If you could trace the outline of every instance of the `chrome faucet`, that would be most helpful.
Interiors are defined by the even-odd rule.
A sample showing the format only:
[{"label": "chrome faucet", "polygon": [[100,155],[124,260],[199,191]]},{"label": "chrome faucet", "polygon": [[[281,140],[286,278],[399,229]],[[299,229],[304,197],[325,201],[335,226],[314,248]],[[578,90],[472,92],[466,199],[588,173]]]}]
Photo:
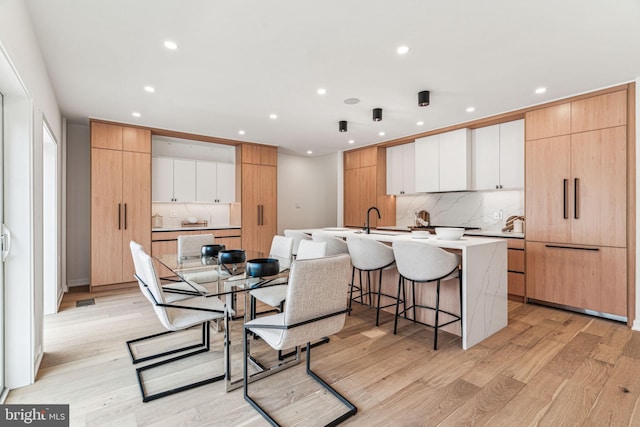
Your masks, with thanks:
[{"label": "chrome faucet", "polygon": [[381,215],[379,210],[377,207],[373,206],[374,207],[370,207],[367,211],[366,219],[365,232],[366,234],[370,234],[370,213],[372,210],[376,211],[379,219],[381,219]]}]

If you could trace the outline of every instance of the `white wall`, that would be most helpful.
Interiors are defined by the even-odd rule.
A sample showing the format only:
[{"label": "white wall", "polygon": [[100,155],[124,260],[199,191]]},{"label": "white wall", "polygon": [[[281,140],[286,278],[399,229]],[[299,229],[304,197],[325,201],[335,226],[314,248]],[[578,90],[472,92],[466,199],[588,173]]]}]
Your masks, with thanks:
[{"label": "white wall", "polygon": [[88,285],[90,278],[90,136],[90,127],[85,125],[67,124],[67,131],[67,182],[67,219],[67,258],[66,262],[67,276],[67,284],[71,286]]},{"label": "white wall", "polygon": [[5,265],[5,311],[6,387],[15,388],[32,383],[42,356],[43,296],[42,268],[43,264],[43,221],[42,136],[43,120],[47,121],[55,139],[61,142],[62,117],[39,49],[25,2],[20,0],[0,0],[0,91],[6,94],[5,147],[5,163],[4,172],[5,190],[4,221],[12,231],[13,242],[12,251]]},{"label": "white wall", "polygon": [[278,234],[283,234],[284,229],[315,228],[337,225],[337,187],[338,171],[336,158],[338,153],[317,157],[306,157],[296,156],[279,153],[278,158],[277,192],[278,196]]}]

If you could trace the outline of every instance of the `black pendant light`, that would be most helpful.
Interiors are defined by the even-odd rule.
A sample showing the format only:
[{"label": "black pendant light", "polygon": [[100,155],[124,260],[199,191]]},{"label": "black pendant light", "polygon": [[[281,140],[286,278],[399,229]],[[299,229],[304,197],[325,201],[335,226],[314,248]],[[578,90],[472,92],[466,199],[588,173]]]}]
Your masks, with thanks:
[{"label": "black pendant light", "polygon": [[428,91],[422,91],[418,93],[418,105],[421,107],[428,106],[430,103],[430,92]]},{"label": "black pendant light", "polygon": [[382,120],[382,108],[374,108],[373,111],[373,121],[378,122]]},{"label": "black pendant light", "polygon": [[342,132],[346,132],[347,130],[347,121],[339,121],[339,131]]}]

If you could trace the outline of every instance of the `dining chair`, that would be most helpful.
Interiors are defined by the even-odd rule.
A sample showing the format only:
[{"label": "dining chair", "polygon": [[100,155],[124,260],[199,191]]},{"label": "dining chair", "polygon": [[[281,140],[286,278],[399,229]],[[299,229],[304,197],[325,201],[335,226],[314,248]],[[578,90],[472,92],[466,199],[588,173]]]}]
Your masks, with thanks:
[{"label": "dining chair", "polygon": [[[343,328],[348,310],[346,295],[348,288],[348,279],[350,263],[348,254],[296,261],[291,266],[286,298],[287,302],[286,310],[280,313],[251,320],[244,325],[243,353],[244,395],[245,400],[273,425],[279,425],[274,417],[265,410],[249,393],[249,384],[282,369],[287,364],[294,364],[300,362],[301,346],[306,344],[306,372],[326,390],[334,396],[347,408],[347,412],[331,421],[325,425],[336,425],[357,413],[357,407],[315,373],[311,368],[311,342],[337,333]],[[296,347],[296,359],[281,363],[269,369],[249,376],[248,367],[249,351],[248,340],[250,334],[258,335],[274,350]],[[295,384],[292,379],[293,373],[286,375],[277,374],[282,380],[282,385]],[[320,397],[321,402],[326,398]]]},{"label": "dining chair", "polygon": [[179,259],[185,259],[191,257],[201,257],[201,249],[203,245],[207,245],[214,244],[215,238],[213,234],[201,234],[199,235],[179,235],[177,239],[177,247]]},{"label": "dining chair", "polygon": [[293,243],[292,254],[294,258],[297,257],[300,244],[303,240],[311,240],[311,236],[308,234],[300,230],[284,229],[284,237],[289,237],[293,239]]},{"label": "dining chair", "polygon": [[[192,297],[171,302],[162,287],[151,257],[141,248],[131,245],[132,251],[137,250],[134,263],[136,270],[135,276],[141,289],[151,304],[158,319],[166,331],[146,337],[132,340],[126,343],[132,358],[138,362],[176,354],[177,355],[135,369],[143,401],[146,402],[224,379],[226,372],[175,388],[148,394],[143,377],[143,373],[152,369],[205,352],[210,351],[210,322],[214,320],[223,320],[227,314],[225,305],[219,298]],[[202,327],[201,342],[177,349],[173,349],[141,358],[135,358],[132,345],[171,333],[185,330],[198,325]]]},{"label": "dining chair", "polygon": [[[452,253],[438,247],[417,242],[405,241],[399,241],[392,244],[394,254],[399,275],[394,326],[394,335],[397,331],[397,325],[399,316],[407,319],[407,313],[412,310],[412,322],[434,327],[434,350],[437,350],[438,329],[442,327],[458,321],[462,322],[462,275],[460,269],[461,259],[460,255]],[[442,281],[457,278],[459,289],[459,303],[460,315],[440,308],[440,290]],[[430,282],[435,282],[435,307],[429,305],[416,303],[416,283],[421,283],[423,287]],[[416,308],[431,310],[434,314],[434,323],[418,322]],[[410,306],[406,306],[406,295],[405,283],[406,279],[412,283],[412,302]],[[440,324],[440,316],[441,312],[447,317],[447,321]],[[399,311],[399,303],[402,299],[403,303],[403,310]]]}]

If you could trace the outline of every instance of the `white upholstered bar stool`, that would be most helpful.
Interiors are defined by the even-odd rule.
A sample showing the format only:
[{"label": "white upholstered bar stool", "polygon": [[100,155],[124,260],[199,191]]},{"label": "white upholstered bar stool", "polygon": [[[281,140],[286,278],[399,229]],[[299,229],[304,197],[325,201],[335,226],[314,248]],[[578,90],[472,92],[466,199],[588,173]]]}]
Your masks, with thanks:
[{"label": "white upholstered bar stool", "polygon": [[[394,256],[393,249],[389,246],[375,240],[361,237],[349,236],[346,241],[351,258],[352,264],[352,268],[351,283],[349,297],[349,309],[353,301],[376,309],[376,320],[375,325],[378,326],[380,309],[397,305],[396,296],[382,293],[382,278],[383,270],[392,267],[395,261]],[[376,290],[372,286],[371,275],[377,273],[378,277]],[[392,303],[381,306],[381,297],[384,297],[394,300]],[[355,278],[355,273],[358,269],[359,285],[356,285]],[[354,297],[353,295],[354,289],[359,290],[361,295]],[[366,282],[363,283],[362,272],[366,273]],[[366,296],[369,302],[364,302]],[[374,302],[372,296],[377,299]],[[364,290],[366,284],[366,292]]]},{"label": "white upholstered bar stool", "polygon": [[327,242],[327,251],[326,256],[332,256],[337,255],[345,253],[349,253],[348,248],[346,242],[342,239],[322,231],[317,231],[312,233],[312,239],[315,241]]},{"label": "white upholstered bar stool", "polygon": [[293,239],[293,243],[292,254],[294,258],[297,257],[299,248],[301,241],[306,240],[310,241],[312,239],[310,235],[302,231],[298,230],[290,230],[286,229],[283,236],[288,237]]},{"label": "white upholstered bar stool", "polygon": [[[460,256],[429,244],[407,241],[399,241],[392,244],[399,276],[398,287],[398,301],[400,301],[400,294],[406,295],[405,281],[409,280],[412,285],[412,293],[411,306],[407,307],[405,303],[402,311],[399,311],[399,304],[396,304],[396,313],[394,325],[394,334],[396,334],[398,317],[402,316],[407,319],[407,313],[412,309],[413,321],[434,328],[434,350],[437,350],[438,329],[449,324],[462,320],[462,277],[460,269]],[[458,277],[460,304],[460,315],[439,308],[441,281]],[[436,282],[436,294],[435,307],[420,304],[416,304],[415,283],[427,283]],[[434,310],[434,324],[425,323],[416,320],[416,308]],[[447,322],[441,323],[439,317],[442,312],[447,318]]]}]

